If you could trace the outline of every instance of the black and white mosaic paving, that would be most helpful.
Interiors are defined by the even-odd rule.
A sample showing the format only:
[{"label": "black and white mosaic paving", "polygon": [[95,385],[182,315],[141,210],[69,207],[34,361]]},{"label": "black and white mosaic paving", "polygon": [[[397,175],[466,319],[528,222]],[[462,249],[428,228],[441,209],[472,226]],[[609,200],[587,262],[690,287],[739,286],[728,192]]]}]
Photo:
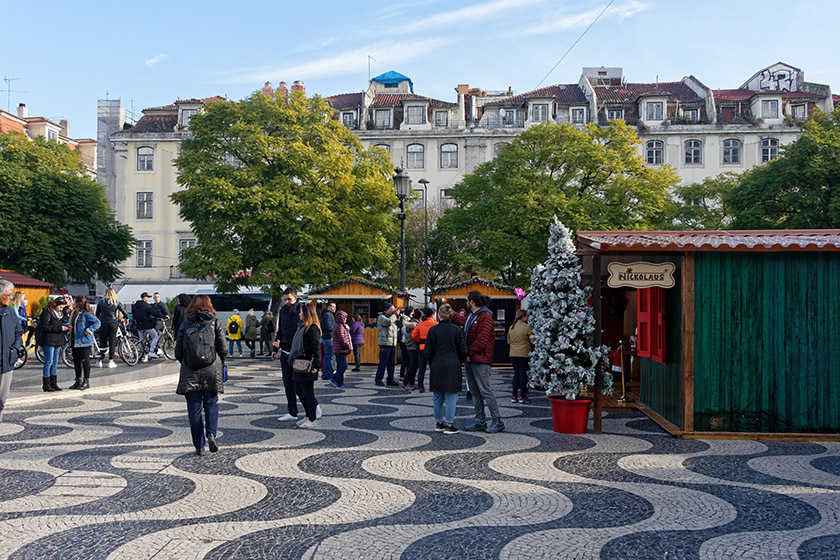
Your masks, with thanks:
[{"label": "black and white mosaic paving", "polygon": [[[138,389],[64,394],[34,403],[11,403],[0,426],[0,559],[180,559],[185,558],[428,559],[647,558],[652,559],[837,558],[840,553],[840,444],[674,439],[637,412],[615,412],[604,417],[604,434],[562,435],[551,432],[547,400],[535,394],[530,405],[508,404],[509,370],[494,370],[493,379],[507,428],[504,433],[435,434],[431,395],[373,386],[371,369],[346,376],[347,390],[315,384],[324,415],[315,430],[277,421],[287,410],[277,366],[267,361],[234,361],[230,380],[220,401],[219,452],[197,456],[191,446],[184,400],[174,394],[174,382]],[[471,419],[472,403],[460,398],[455,423],[463,426]]]}]

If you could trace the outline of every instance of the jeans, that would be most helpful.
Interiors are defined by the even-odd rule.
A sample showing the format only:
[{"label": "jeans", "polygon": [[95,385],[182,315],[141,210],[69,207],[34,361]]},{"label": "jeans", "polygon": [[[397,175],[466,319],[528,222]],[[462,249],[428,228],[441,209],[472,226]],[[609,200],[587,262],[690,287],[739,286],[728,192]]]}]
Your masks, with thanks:
[{"label": "jeans", "polygon": [[55,346],[43,346],[44,361],[43,370],[43,377],[48,377],[52,375],[56,375],[56,370],[61,351],[61,347]]},{"label": "jeans", "polygon": [[295,378],[294,383],[297,395],[299,396],[303,405],[307,419],[314,422],[316,419],[316,413],[318,402],[314,393],[314,381],[310,380],[302,380],[299,378]]},{"label": "jeans", "polygon": [[523,357],[511,357],[511,359],[514,371],[514,376],[512,384],[512,396],[526,397],[528,392],[528,364],[529,358]]},{"label": "jeans", "polygon": [[153,354],[155,352],[159,338],[159,333],[154,329],[145,329],[141,331],[141,341],[145,342],[147,339],[151,338],[151,341],[148,346],[149,350],[149,354]]},{"label": "jeans", "polygon": [[395,346],[380,346],[379,357],[379,362],[375,376],[375,383],[381,383],[387,367],[387,380],[390,384],[394,382],[395,356]]},{"label": "jeans", "polygon": [[344,384],[344,374],[348,368],[347,354],[335,354],[336,366],[336,370],[334,375],[333,380],[336,385],[340,386]]},{"label": "jeans", "polygon": [[322,377],[324,379],[331,379],[334,374],[334,356],[332,352],[333,346],[332,338],[328,339],[322,339],[321,343],[323,347]]},{"label": "jeans", "polygon": [[426,370],[427,362],[427,358],[424,350],[420,350],[418,353],[418,373],[417,384],[418,388],[424,388],[424,381]]},{"label": "jeans", "polygon": [[404,385],[414,385],[419,364],[419,350],[408,350],[409,363],[404,381]]},{"label": "jeans", "polygon": [[484,423],[486,419],[484,409],[484,402],[486,399],[492,420],[500,420],[501,418],[497,402],[495,396],[490,387],[490,364],[473,362],[466,362],[466,377],[472,393],[475,412],[475,421],[478,423]]},{"label": "jeans", "polygon": [[[205,434],[211,434],[216,435],[218,422],[218,393],[207,391],[192,391],[185,394],[187,404],[188,414],[192,438],[194,447],[198,450],[204,448],[206,443]],[[206,426],[202,420],[202,408],[203,408]]]},{"label": "jeans", "polygon": [[241,356],[242,352],[242,348],[241,339],[235,339],[237,340],[229,339],[228,338],[229,344],[229,356],[233,357],[233,352],[234,342],[236,342],[238,350],[238,352]]},{"label": "jeans", "polygon": [[83,374],[85,379],[89,379],[90,378],[91,355],[90,357],[91,347],[86,346],[84,347],[74,347],[72,351],[73,357],[73,362],[76,378],[81,378]]},{"label": "jeans", "polygon": [[355,345],[354,343],[353,348],[353,353],[355,364],[355,368],[360,368],[361,364],[361,351],[363,344]]},{"label": "jeans", "polygon": [[433,406],[435,421],[439,423],[444,421],[449,424],[454,423],[455,412],[458,392],[449,392],[435,391],[433,394]]},{"label": "jeans", "polygon": [[292,416],[298,416],[297,395],[293,371],[292,366],[288,363],[289,353],[287,350],[281,350],[278,355],[281,365],[284,388],[287,399],[287,411]]}]

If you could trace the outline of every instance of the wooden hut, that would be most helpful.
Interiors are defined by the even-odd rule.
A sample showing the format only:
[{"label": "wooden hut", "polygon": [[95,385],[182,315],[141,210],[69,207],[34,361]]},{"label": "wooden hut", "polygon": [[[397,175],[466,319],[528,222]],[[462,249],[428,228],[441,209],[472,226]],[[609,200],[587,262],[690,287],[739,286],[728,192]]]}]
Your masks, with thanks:
[{"label": "wooden hut", "polygon": [[54,284],[36,279],[10,270],[0,269],[0,279],[6,280],[15,284],[15,290],[20,290],[24,292],[28,302],[27,313],[30,317],[32,314],[33,305],[38,303],[41,298],[49,296],[51,288],[53,288]]},{"label": "wooden hut", "polygon": [[491,297],[489,308],[494,316],[496,340],[494,355],[494,364],[510,364],[509,347],[506,338],[506,333],[515,320],[516,312],[521,308],[521,302],[516,295],[513,288],[478,276],[474,276],[467,280],[430,290],[431,301],[439,305],[446,303],[450,304],[456,312],[467,307],[467,295],[470,291],[477,290],[483,294]]},{"label": "wooden hut", "polygon": [[[836,345],[840,332],[840,230],[781,230],[773,231],[652,232],[638,231],[579,231],[575,240],[593,285],[593,303],[596,320],[596,344],[600,342],[602,325],[604,340],[636,335],[640,369],[639,408],[676,436],[687,437],[753,437],[835,438],[840,428],[840,362]],[[606,321],[608,299],[620,291],[627,304],[621,312],[635,315],[630,320]],[[596,390],[596,433],[600,430],[600,399]],[[635,325],[636,333],[627,333],[627,324]],[[610,332],[618,328],[626,329],[623,333]]]},{"label": "wooden hut", "polygon": [[398,307],[403,308],[409,304],[410,294],[392,288],[382,283],[378,283],[361,277],[351,277],[311,291],[307,296],[312,300],[335,301],[337,309],[345,311],[348,315],[348,321],[352,321],[352,317],[357,313],[361,315],[366,327],[364,332],[365,343],[362,348],[361,357],[363,364],[377,364],[379,360],[379,347],[377,341],[377,330],[375,326],[376,319],[379,313],[384,311],[392,304]]}]

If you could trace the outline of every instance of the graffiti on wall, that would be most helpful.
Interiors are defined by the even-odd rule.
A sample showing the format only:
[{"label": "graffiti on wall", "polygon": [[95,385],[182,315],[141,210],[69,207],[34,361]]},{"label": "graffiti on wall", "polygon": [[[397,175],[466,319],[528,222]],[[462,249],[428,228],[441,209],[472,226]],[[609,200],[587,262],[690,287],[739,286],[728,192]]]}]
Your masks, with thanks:
[{"label": "graffiti on wall", "polygon": [[772,90],[793,92],[797,91],[798,77],[799,71],[789,67],[779,67],[781,68],[771,69],[769,68],[761,72],[759,76],[759,90],[767,89]]}]

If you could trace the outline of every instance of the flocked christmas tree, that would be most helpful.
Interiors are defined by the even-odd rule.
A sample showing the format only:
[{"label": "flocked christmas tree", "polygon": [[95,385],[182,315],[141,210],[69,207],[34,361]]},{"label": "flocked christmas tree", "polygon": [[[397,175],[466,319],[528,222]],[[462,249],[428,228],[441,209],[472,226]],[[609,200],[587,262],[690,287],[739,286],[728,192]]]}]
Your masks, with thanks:
[{"label": "flocked christmas tree", "polygon": [[[549,257],[545,263],[534,268],[531,280],[531,292],[529,296],[529,323],[533,328],[535,349],[530,358],[530,377],[534,384],[545,387],[548,395],[574,399],[587,386],[594,384],[596,363],[603,358],[606,347],[594,348],[592,336],[595,324],[593,311],[587,302],[591,288],[581,286],[582,267],[576,254],[570,231],[556,217],[551,227],[548,245]],[[604,394],[612,392],[612,379],[608,368],[604,368]]]}]

